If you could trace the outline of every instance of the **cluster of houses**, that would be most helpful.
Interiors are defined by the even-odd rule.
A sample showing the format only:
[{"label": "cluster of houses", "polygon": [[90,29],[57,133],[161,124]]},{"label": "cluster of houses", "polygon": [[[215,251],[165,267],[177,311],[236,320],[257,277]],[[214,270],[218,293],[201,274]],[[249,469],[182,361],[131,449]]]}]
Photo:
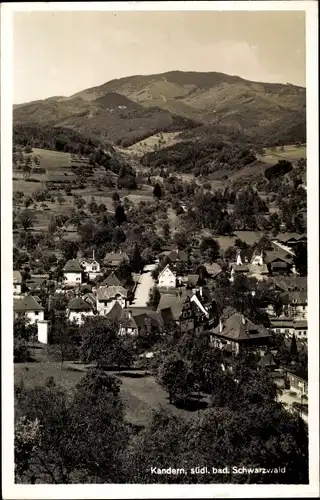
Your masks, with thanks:
[{"label": "cluster of houses", "polygon": [[[148,330],[153,323],[164,329],[173,325],[181,333],[191,332],[206,335],[212,344],[230,355],[241,353],[249,348],[263,353],[272,336],[271,330],[277,333],[284,333],[287,338],[294,336],[301,342],[307,342],[307,278],[298,275],[293,263],[294,246],[300,239],[291,237],[283,241],[274,243],[274,249],[265,251],[255,250],[238,250],[235,261],[229,264],[229,278],[232,283],[237,275],[241,274],[261,280],[267,280],[283,298],[284,306],[281,313],[277,315],[272,305],[268,305],[266,310],[270,318],[270,329],[254,324],[240,313],[235,314],[223,322],[219,317],[217,307],[213,297],[214,282],[223,270],[217,263],[206,263],[207,283],[203,285],[199,275],[188,272],[189,255],[182,250],[170,249],[158,255],[158,262],[165,258],[166,264],[158,275],[151,283],[157,287],[160,293],[160,298],[156,311],[146,303],[142,308],[135,305],[135,291],[141,277],[135,276],[133,285],[127,286],[126,281],[118,276],[117,269],[121,264],[130,260],[125,252],[109,252],[101,262],[93,254],[91,258],[70,259],[63,268],[63,285],[56,284],[56,292],[65,293],[69,300],[65,313],[69,320],[81,325],[87,317],[98,315],[106,317],[117,324],[121,335],[137,335],[144,328]],[[38,324],[38,340],[46,344],[50,338],[50,324],[46,317],[46,310],[37,294],[39,289],[49,276],[32,276],[24,284],[28,292],[22,292],[22,276],[19,270],[14,270],[13,276],[14,316],[25,315],[31,324]],[[272,368],[274,364],[272,355],[260,359],[262,364]],[[46,309],[50,310],[50,301]]]}]

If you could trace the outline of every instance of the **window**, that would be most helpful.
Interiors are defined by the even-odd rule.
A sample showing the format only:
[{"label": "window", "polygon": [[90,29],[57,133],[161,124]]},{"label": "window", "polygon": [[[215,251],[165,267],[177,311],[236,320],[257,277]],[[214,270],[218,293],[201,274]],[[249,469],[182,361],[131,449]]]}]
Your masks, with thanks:
[{"label": "window", "polygon": [[35,316],[38,316],[39,314],[39,312],[37,311],[35,311]]},{"label": "window", "polygon": [[93,265],[95,266],[92,266],[92,271],[96,271],[97,270],[97,266]]},{"label": "window", "polygon": [[76,277],[76,281],[80,281],[81,278],[80,277]]}]

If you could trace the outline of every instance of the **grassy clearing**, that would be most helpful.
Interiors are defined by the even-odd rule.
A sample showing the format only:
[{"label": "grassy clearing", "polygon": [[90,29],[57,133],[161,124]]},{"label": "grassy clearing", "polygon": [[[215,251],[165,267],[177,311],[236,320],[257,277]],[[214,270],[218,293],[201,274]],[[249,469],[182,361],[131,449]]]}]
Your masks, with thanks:
[{"label": "grassy clearing", "polygon": [[280,147],[275,148],[275,150],[271,150],[271,148],[265,148],[265,154],[261,155],[257,155],[258,159],[264,162],[269,164],[273,164],[282,159],[285,159],[289,161],[296,161],[302,158],[306,158],[306,147],[305,145],[298,148],[294,145],[286,145],[283,152]]},{"label": "grassy clearing", "polygon": [[[161,406],[170,408],[172,412],[191,418],[197,412],[179,409],[172,405],[169,405],[167,393],[158,385],[153,376],[139,376],[132,374],[120,375],[121,383],[121,394],[126,410],[126,418],[132,423],[138,425],[145,425],[150,421],[153,411]],[[55,381],[68,391],[71,391],[84,375],[86,371],[81,371],[81,366],[75,365],[73,368],[71,363],[64,363],[62,371],[58,362],[52,362],[40,361],[42,362],[24,363],[15,363],[14,368],[15,385],[23,380],[24,384],[29,388],[43,385],[45,380],[49,377],[54,377]],[[110,373],[119,376],[115,371]]]},{"label": "grassy clearing", "polygon": [[44,168],[50,172],[63,169],[65,167],[70,168],[72,161],[71,154],[69,153],[47,150],[43,149],[33,148],[33,152],[29,154],[25,154],[25,156],[37,156],[40,161],[40,167]]},{"label": "grassy clearing", "polygon": [[258,232],[252,231],[238,231],[234,233],[234,236],[220,236],[214,237],[219,243],[220,244],[220,248],[224,251],[225,250],[230,246],[234,246],[235,240],[239,238],[240,239],[245,242],[249,245],[252,245],[260,240],[264,233],[262,232],[256,231]]},{"label": "grassy clearing", "polygon": [[138,155],[142,155],[148,152],[155,151],[155,146],[159,144],[159,140],[162,134],[163,142],[161,147],[162,149],[169,146],[181,141],[177,136],[182,132],[168,132],[166,133],[164,132],[161,134],[157,133],[143,140],[138,142],[131,146],[126,149],[126,151],[130,151]]}]

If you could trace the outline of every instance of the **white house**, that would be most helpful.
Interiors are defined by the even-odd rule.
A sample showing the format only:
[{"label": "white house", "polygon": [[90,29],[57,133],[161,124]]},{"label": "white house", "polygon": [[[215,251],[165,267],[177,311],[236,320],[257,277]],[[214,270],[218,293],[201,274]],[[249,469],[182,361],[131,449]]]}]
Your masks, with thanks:
[{"label": "white house", "polygon": [[14,269],[13,274],[13,294],[16,295],[20,295],[22,290],[22,276],[19,270],[15,271]]},{"label": "white house", "polygon": [[159,273],[158,280],[158,284],[159,288],[176,288],[176,284],[177,280],[175,275],[167,264],[164,269]]},{"label": "white house", "polygon": [[96,301],[97,310],[98,314],[106,316],[112,308],[117,301],[121,307],[125,308],[127,304],[127,291],[121,286],[100,286],[96,291],[96,297],[97,303]]},{"label": "white house", "polygon": [[38,322],[44,320],[44,309],[40,303],[39,298],[29,295],[14,299],[14,316],[15,318],[19,316],[24,316],[28,319],[30,324],[34,324]]},{"label": "white house", "polygon": [[81,266],[78,260],[74,259],[72,259],[67,262],[64,267],[63,270],[65,285],[72,286],[80,286],[82,283],[83,268]]},{"label": "white house", "polygon": [[84,317],[90,316],[94,315],[93,309],[91,305],[80,297],[76,297],[71,299],[68,305],[66,310],[67,318],[71,321],[75,321],[79,326],[84,322]]},{"label": "white house", "polygon": [[84,258],[80,260],[80,265],[82,266],[84,271],[88,276],[90,280],[94,280],[99,276],[101,275],[100,263],[95,259],[94,250],[92,258]]}]

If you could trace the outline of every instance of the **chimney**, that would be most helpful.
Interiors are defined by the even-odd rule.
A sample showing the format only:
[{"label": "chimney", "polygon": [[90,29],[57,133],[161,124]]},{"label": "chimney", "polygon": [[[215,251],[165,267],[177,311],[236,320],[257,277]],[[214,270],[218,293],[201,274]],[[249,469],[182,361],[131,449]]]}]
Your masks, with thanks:
[{"label": "chimney", "polygon": [[93,261],[95,258],[95,250],[93,248]]},{"label": "chimney", "polygon": [[244,316],[241,317],[242,323],[243,324],[245,325],[246,324],[246,320]]},{"label": "chimney", "polygon": [[220,318],[219,325],[219,332],[222,333],[223,327],[223,323],[221,319]]},{"label": "chimney", "polygon": [[203,289],[201,285],[199,288],[199,290],[200,296],[203,297]]},{"label": "chimney", "polygon": [[130,310],[129,309],[128,314],[129,319],[132,319],[132,310]]}]

